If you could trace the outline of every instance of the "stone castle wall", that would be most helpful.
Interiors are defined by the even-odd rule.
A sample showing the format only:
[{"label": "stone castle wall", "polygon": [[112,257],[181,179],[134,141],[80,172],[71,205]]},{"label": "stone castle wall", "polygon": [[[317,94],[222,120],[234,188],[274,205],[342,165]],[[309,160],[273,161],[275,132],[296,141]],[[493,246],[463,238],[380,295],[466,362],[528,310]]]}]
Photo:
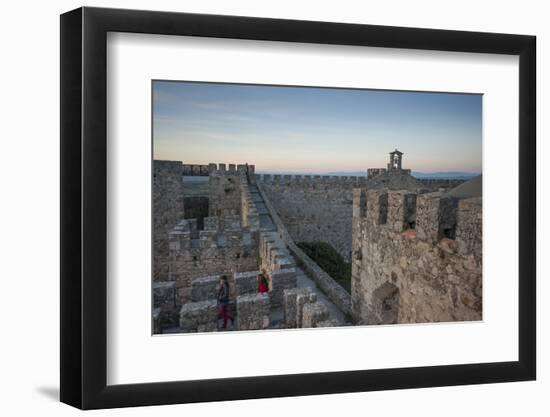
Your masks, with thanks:
[{"label": "stone castle wall", "polygon": [[218,164],[209,164],[209,215],[221,217],[229,215],[241,214],[241,202],[242,182],[250,178],[254,178],[254,166],[252,165]]},{"label": "stone castle wall", "polygon": [[434,191],[439,191],[440,188],[447,190],[454,188],[463,183],[467,181],[463,179],[441,179],[423,178],[418,180],[423,186]]},{"label": "stone castle wall", "polygon": [[354,193],[353,216],[352,305],[352,315],[357,322],[371,324],[409,323],[482,320],[482,209],[481,198],[459,200],[436,193],[419,194],[406,191],[391,191],[356,189]]},{"label": "stone castle wall", "polygon": [[248,189],[248,173],[253,172],[254,166],[237,165],[230,164],[227,170],[225,164],[209,164],[208,168],[210,173],[209,202],[210,213],[216,213],[220,215],[211,215],[202,219],[182,219],[169,233],[169,248],[168,279],[176,282],[176,298],[178,303],[182,304],[192,300],[192,281],[196,278],[225,274],[230,278],[230,288],[234,287],[232,280],[235,272],[253,271],[258,269],[259,243],[259,215]]},{"label": "stone castle wall", "polygon": [[259,175],[255,176],[262,181],[263,189],[295,242],[308,241],[324,241],[330,243],[348,262],[351,254],[352,210],[353,188],[365,183],[366,177],[358,177],[282,176]]},{"label": "stone castle wall", "polygon": [[170,234],[169,280],[176,281],[178,303],[184,303],[190,300],[191,294],[191,281],[196,278],[212,275],[226,274],[231,278],[235,272],[257,270],[258,244],[258,231],[241,227],[240,218],[233,218],[234,222],[229,222],[227,217],[222,220],[216,217],[206,217],[204,221],[204,230],[197,230],[195,219],[182,220]]},{"label": "stone castle wall", "polygon": [[155,160],[153,164],[153,277],[154,280],[166,280],[168,277],[168,258],[169,252],[168,237],[168,233],[184,216],[184,205],[182,171],[182,163],[175,161],[167,161]]},{"label": "stone castle wall", "polygon": [[[315,281],[317,285],[327,296],[344,314],[349,315],[351,307],[351,298],[348,292],[322,269],[297,246],[275,209],[272,203],[267,196],[262,182],[257,182],[258,190],[263,198],[266,208],[271,216],[277,229],[276,236],[270,235],[276,241],[279,239],[286,247],[303,270]],[[263,253],[262,245],[259,252]],[[262,239],[259,244],[263,244]]]}]

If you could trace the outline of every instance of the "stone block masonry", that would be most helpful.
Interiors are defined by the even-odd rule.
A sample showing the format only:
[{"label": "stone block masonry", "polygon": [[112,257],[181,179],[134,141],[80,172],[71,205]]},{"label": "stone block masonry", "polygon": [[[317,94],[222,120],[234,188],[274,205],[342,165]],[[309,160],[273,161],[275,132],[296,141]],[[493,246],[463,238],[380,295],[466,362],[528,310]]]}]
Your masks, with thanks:
[{"label": "stone block masonry", "polygon": [[191,301],[194,302],[204,301],[213,299],[217,299],[217,292],[220,279],[220,275],[214,275],[216,276],[211,276],[195,279],[191,282]]},{"label": "stone block masonry", "polygon": [[461,226],[456,229],[456,239],[458,243],[458,252],[464,255],[473,254],[482,252],[482,213],[481,209],[482,203],[481,198],[472,198],[470,199],[462,200],[458,207],[457,218],[457,223]]},{"label": "stone block masonry", "polygon": [[302,316],[303,308],[306,303],[317,302],[317,297],[311,288],[294,288],[284,290],[283,295],[283,302],[284,322],[286,328],[299,328],[303,327],[302,322]]},{"label": "stone block masonry", "polygon": [[153,304],[155,308],[157,307],[164,311],[173,311],[175,307],[175,281],[158,281],[153,283]]},{"label": "stone block masonry", "polygon": [[160,320],[161,314],[161,309],[159,308],[154,308],[152,313],[153,323],[153,333],[156,334],[160,334],[162,331],[161,318]]},{"label": "stone block masonry", "polygon": [[282,305],[283,299],[283,293],[285,289],[293,288],[297,286],[297,272],[295,267],[295,263],[286,246],[276,232],[260,232],[259,252],[261,260],[261,269],[266,272],[269,284],[269,293],[271,297],[272,305],[277,307]]},{"label": "stone block masonry", "polygon": [[329,320],[329,313],[328,308],[323,302],[317,301],[318,302],[308,303],[304,304],[302,312],[302,328],[311,328],[320,327],[320,323],[322,323]]},{"label": "stone block masonry", "polygon": [[236,309],[237,313],[236,322],[238,330],[259,330],[268,328],[270,324],[270,320],[269,316],[270,310],[270,300],[268,294],[250,294],[237,297],[236,304]]},{"label": "stone block masonry", "polygon": [[262,183],[264,190],[293,239],[297,242],[304,241],[324,241],[329,243],[348,261],[350,257],[351,245],[352,191],[355,181],[342,180],[338,177],[324,182],[321,178],[289,178],[273,182],[269,181]]},{"label": "stone block masonry", "polygon": [[352,316],[356,322],[370,324],[411,323],[482,320],[482,198],[457,199],[438,193],[417,194],[406,191],[392,191],[355,189],[354,194],[353,221],[352,299]]},{"label": "stone block masonry", "polygon": [[182,220],[169,234],[170,247],[169,268],[169,278],[177,282],[177,299],[180,304],[191,300],[191,287],[193,279],[224,274],[228,276],[232,289],[233,273],[238,272],[253,271],[258,269],[258,231],[240,227],[225,219],[225,223],[215,217],[209,217],[204,219],[205,230],[196,230],[193,226],[197,223],[192,219]]},{"label": "stone block masonry", "polygon": [[284,291],[288,289],[295,288],[297,285],[297,271],[293,266],[292,268],[276,270],[271,272],[271,289],[270,293],[271,299],[273,306],[277,307],[282,305],[283,301]]},{"label": "stone block masonry", "polygon": [[327,319],[329,320],[321,321],[317,322],[316,326],[317,328],[332,327],[337,327],[342,325],[340,322],[334,319]]},{"label": "stone block masonry", "polygon": [[177,326],[178,316],[177,318],[176,301],[176,287],[174,281],[157,281],[153,283],[153,305],[154,327],[154,333],[161,333],[163,328]]},{"label": "stone block masonry", "polygon": [[243,198],[246,199],[246,192],[243,192],[243,188],[242,184],[243,180],[254,180],[254,165],[246,165],[224,164],[220,163],[218,166],[215,164],[209,164],[209,208],[210,216],[215,216],[222,217],[228,215],[242,214]]},{"label": "stone block masonry", "polygon": [[256,176],[256,180],[261,182],[262,187],[291,236],[295,242],[308,241],[322,241],[330,243],[343,257],[346,261],[350,261],[352,248],[352,213],[353,189],[357,187],[366,187],[370,189],[380,189],[384,188],[416,191],[424,186],[410,175],[410,170],[401,169],[389,171],[385,169],[370,169],[369,178],[363,177],[310,176],[270,175]]},{"label": "stone block masonry", "polygon": [[153,164],[153,274],[153,280],[168,280],[169,271],[168,260],[169,252],[168,233],[184,216],[184,200],[182,174],[182,163],[178,161],[169,161],[155,160]]},{"label": "stone block masonry", "polygon": [[259,271],[251,271],[249,272],[234,273],[235,293],[236,297],[237,296],[248,294],[253,294],[257,292],[257,278],[259,274]]},{"label": "stone block masonry", "polygon": [[292,268],[295,266],[294,261],[284,242],[279,236],[277,232],[261,232],[259,242],[259,255],[261,259],[261,269],[266,271],[270,276],[273,271]]},{"label": "stone block masonry", "polygon": [[[226,164],[209,164],[209,216],[199,219],[181,219],[168,234],[169,245],[168,276],[170,280],[176,281],[176,296],[178,303],[182,304],[193,300],[191,287],[193,279],[224,274],[228,276],[232,295],[235,289],[233,278],[235,272],[253,271],[258,269],[258,261],[259,215],[248,186],[249,181],[254,181],[254,166],[229,164],[226,169]],[[201,167],[201,172],[205,170]]]},{"label": "stone block masonry", "polygon": [[217,324],[218,312],[216,300],[209,300],[205,301],[187,303],[183,305],[180,311],[180,327],[183,332],[209,332],[217,330]]},{"label": "stone block masonry", "polygon": [[262,259],[262,268],[264,268],[264,258],[268,259],[264,254],[268,248],[267,242],[275,242],[278,240],[287,247],[289,251],[309,276],[316,282],[319,287],[340,310],[346,315],[350,314],[351,308],[351,298],[349,293],[324,271],[296,245],[292,237],[286,228],[264,190],[262,182],[257,182],[258,189],[273,220],[277,228],[277,233],[270,233],[262,232],[260,236],[260,255]]}]

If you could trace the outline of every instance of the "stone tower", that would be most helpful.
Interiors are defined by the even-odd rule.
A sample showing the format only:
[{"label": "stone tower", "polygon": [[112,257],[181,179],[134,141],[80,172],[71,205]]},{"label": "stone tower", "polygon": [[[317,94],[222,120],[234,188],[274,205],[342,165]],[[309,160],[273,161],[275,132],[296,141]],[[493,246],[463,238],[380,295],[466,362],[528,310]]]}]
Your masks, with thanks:
[{"label": "stone tower", "polygon": [[389,153],[390,157],[390,161],[387,166],[388,171],[393,171],[397,170],[400,171],[402,170],[402,157],[403,153],[396,149],[394,151]]}]

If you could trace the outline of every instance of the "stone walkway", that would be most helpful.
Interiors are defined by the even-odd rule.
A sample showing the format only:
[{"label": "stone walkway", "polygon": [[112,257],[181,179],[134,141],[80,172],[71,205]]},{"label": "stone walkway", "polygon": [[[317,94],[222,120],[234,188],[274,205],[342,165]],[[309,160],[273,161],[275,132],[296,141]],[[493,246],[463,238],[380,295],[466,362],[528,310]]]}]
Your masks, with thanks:
[{"label": "stone walkway", "polygon": [[[344,315],[324,294],[316,285],[314,281],[306,275],[304,271],[297,267],[297,288],[311,288],[313,292],[317,294],[317,299],[325,303],[329,309],[330,319],[334,319],[345,325],[345,319]],[[283,308],[281,307],[271,309],[270,316],[271,325],[269,329],[277,329],[282,327],[284,318]],[[233,323],[230,320],[226,329],[222,329],[221,327],[223,323],[220,319],[218,322],[218,331],[232,331],[236,330]],[[164,328],[163,333],[179,333],[180,329],[176,326],[175,328],[165,329]]]},{"label": "stone walkway", "polygon": [[[313,292],[317,294],[317,299],[325,303],[329,309],[330,319],[334,319],[341,323],[345,324],[345,316],[326,296],[316,285],[316,283],[310,278],[309,278],[303,270],[297,267],[297,288],[311,288]],[[284,314],[282,306],[277,308],[272,308],[270,312],[270,320],[271,324],[270,329],[275,329],[283,327]],[[220,319],[219,324],[219,331],[230,331],[235,330],[232,323],[228,323],[228,328],[224,330],[221,328],[222,322]]]},{"label": "stone walkway", "polygon": [[274,223],[262,197],[256,185],[251,183],[249,185],[249,189],[252,199],[256,206],[258,213],[260,217],[260,227],[262,231],[277,231]]},{"label": "stone walkway", "polygon": [[308,287],[312,288],[314,293],[316,293],[318,300],[325,303],[329,309],[330,319],[334,319],[341,323],[345,323],[345,317],[341,310],[319,289],[314,281],[306,275],[306,273],[301,269],[297,267],[297,282],[298,288],[304,288]]},{"label": "stone walkway", "polygon": [[[339,322],[344,323],[345,316],[337,306],[329,299],[325,295],[317,286],[315,282],[310,278],[306,274],[301,268],[297,267],[297,283],[298,288],[305,288],[310,287],[317,295],[318,300],[322,301],[328,306],[331,319],[335,319]],[[250,182],[249,187],[251,195],[260,216],[260,224],[261,230],[268,231],[277,231],[276,227],[261,195],[256,184]],[[282,309],[273,309],[271,316],[272,322],[276,326],[278,322],[282,322],[283,318]]]},{"label": "stone walkway", "polygon": [[[325,303],[329,309],[330,319],[334,319],[341,323],[345,323],[345,316],[327,296],[319,289],[314,281],[306,275],[302,269],[296,266],[297,272],[297,288],[310,288],[317,295],[317,299]],[[255,184],[249,184],[249,189],[253,200],[260,216],[260,229],[263,231],[276,231],[276,227],[261,195]],[[271,324],[270,329],[275,329],[283,327],[284,315],[283,308],[279,307],[271,309],[270,314],[270,320]],[[218,331],[235,331],[234,323],[228,322],[227,330],[221,328],[223,323],[220,319],[218,322]],[[177,328],[163,329],[163,333],[179,333],[181,329]]]}]

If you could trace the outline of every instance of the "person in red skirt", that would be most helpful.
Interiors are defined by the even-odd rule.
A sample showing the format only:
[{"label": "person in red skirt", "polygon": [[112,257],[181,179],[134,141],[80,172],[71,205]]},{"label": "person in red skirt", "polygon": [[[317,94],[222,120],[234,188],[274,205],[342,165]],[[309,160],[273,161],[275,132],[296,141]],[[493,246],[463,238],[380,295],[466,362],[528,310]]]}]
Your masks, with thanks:
[{"label": "person in red skirt", "polygon": [[268,292],[268,283],[266,278],[265,271],[264,273],[260,273],[258,276],[258,289],[257,287],[258,293],[262,294]]},{"label": "person in red skirt", "polygon": [[223,324],[222,328],[225,329],[227,326],[227,321],[230,320],[233,322],[233,318],[229,313],[228,309],[229,299],[229,289],[228,280],[226,275],[222,275],[219,283],[217,300],[218,302],[218,317],[223,319]]}]

